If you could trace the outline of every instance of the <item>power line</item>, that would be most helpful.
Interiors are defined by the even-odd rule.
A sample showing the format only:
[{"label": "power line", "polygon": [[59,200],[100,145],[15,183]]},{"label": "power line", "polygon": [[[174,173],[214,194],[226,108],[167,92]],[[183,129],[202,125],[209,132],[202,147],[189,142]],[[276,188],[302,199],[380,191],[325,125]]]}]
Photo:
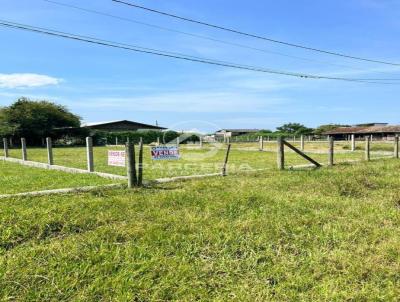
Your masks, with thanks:
[{"label": "power line", "polygon": [[337,56],[356,60],[382,64],[396,66],[400,66],[400,64],[396,63],[378,60],[349,55],[332,51],[324,50],[293,43],[278,40],[255,34],[253,34],[233,29],[205,22],[184,17],[173,14],[150,8],[138,5],[133,3],[127,2],[120,0],[111,0],[115,2],[133,7],[148,11],[166,16],[178,19],[189,22],[198,24],[217,29],[241,35],[254,38],[263,40],[288,46],[317,52]]},{"label": "power line", "polygon": [[202,39],[220,43],[227,45],[238,47],[255,51],[286,57],[294,59],[323,64],[347,68],[357,70],[364,70],[361,68],[328,62],[286,54],[280,52],[267,50],[238,43],[231,42],[203,35],[195,34],[179,30],[169,28],[136,20],[107,13],[96,10],[81,7],[61,2],[49,0],[42,0],[42,1],[57,5],[82,11],[88,13],[95,14],[128,22],[145,26],[155,28],[161,30],[180,34]]},{"label": "power line", "polygon": [[200,63],[219,66],[251,71],[274,74],[296,77],[302,78],[317,79],[336,80],[352,82],[383,84],[395,85],[397,83],[378,82],[383,81],[398,80],[396,79],[371,79],[351,78],[333,77],[299,73],[295,72],[290,72],[270,69],[261,67],[237,64],[232,62],[220,61],[205,58],[189,56],[184,54],[159,50],[150,48],[146,48],[134,45],[121,43],[85,36],[74,34],[38,27],[12,22],[4,20],[0,20],[0,26],[26,31],[32,32],[74,40],[105,46],[122,49],[165,57]]}]

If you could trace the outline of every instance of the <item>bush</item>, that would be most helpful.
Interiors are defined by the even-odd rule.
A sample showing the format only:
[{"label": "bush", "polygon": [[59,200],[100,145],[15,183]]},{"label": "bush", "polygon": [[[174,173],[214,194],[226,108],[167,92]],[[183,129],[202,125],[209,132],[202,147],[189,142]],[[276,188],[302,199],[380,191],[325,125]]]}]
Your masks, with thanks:
[{"label": "bush", "polygon": [[160,143],[167,143],[175,139],[179,136],[179,133],[174,131],[166,131],[166,132],[150,130],[145,131],[119,132],[105,132],[99,131],[94,134],[93,137],[94,144],[99,145],[111,144],[115,144],[117,138],[119,144],[125,144],[128,140],[136,144],[140,142],[140,138],[142,138],[144,144],[150,144],[156,142],[158,137],[160,139]]}]

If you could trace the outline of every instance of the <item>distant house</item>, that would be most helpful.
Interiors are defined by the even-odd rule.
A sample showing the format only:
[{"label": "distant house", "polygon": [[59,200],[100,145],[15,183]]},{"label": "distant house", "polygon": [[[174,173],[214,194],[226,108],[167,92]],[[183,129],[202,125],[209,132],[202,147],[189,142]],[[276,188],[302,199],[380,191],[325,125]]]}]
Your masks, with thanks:
[{"label": "distant house", "polygon": [[322,134],[331,136],[338,140],[343,139],[347,139],[353,135],[357,138],[368,136],[372,136],[373,138],[380,139],[393,139],[394,136],[400,134],[400,125],[389,125],[386,123],[370,123],[366,124],[361,124],[349,127],[339,127],[325,132]]},{"label": "distant house", "polygon": [[256,133],[260,131],[259,129],[222,129],[214,133],[215,137],[222,137],[226,138],[227,137],[231,137],[249,134]]},{"label": "distant house", "polygon": [[132,121],[126,120],[121,120],[117,121],[102,122],[94,123],[87,123],[82,125],[81,127],[93,130],[109,132],[124,132],[144,130],[166,130],[166,128],[155,125],[151,125]]}]

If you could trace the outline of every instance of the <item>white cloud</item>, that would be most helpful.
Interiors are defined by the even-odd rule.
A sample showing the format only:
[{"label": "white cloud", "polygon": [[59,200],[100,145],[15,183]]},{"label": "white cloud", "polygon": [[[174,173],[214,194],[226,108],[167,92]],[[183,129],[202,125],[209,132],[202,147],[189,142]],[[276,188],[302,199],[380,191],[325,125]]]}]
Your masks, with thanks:
[{"label": "white cloud", "polygon": [[56,85],[58,84],[63,80],[45,75],[29,73],[0,74],[0,88],[21,88],[38,87],[52,85]]}]

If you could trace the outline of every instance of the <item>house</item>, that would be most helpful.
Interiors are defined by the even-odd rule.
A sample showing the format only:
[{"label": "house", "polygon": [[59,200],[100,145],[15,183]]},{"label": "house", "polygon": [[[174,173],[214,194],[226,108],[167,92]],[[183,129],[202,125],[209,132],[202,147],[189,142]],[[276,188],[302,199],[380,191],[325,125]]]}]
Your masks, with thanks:
[{"label": "house", "polygon": [[323,133],[325,135],[333,136],[337,140],[349,139],[353,135],[357,138],[362,138],[366,136],[370,136],[375,139],[386,140],[391,140],[395,136],[400,134],[400,125],[389,125],[386,123],[370,123],[368,124],[361,124],[349,127],[341,127],[330,130]]},{"label": "house", "polygon": [[132,121],[126,120],[120,120],[116,121],[103,122],[93,123],[87,123],[80,126],[87,129],[96,131],[115,132],[124,132],[144,130],[166,130],[166,128],[155,125],[151,125]]},{"label": "house", "polygon": [[243,135],[256,133],[260,131],[259,129],[221,129],[214,134],[216,138],[221,137],[225,138],[230,137],[240,136]]}]

